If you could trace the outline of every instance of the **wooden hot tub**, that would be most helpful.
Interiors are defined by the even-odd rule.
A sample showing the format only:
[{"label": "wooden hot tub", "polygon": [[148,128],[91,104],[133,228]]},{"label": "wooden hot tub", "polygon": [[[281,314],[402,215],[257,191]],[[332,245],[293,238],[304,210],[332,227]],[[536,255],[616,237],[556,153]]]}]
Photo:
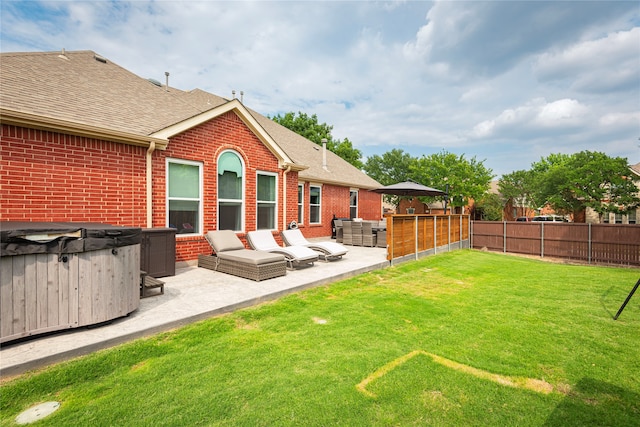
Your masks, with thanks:
[{"label": "wooden hot tub", "polygon": [[24,337],[54,331],[97,324],[127,315],[138,308],[140,299],[140,228],[122,227],[96,223],[34,222],[0,222],[0,344]]}]

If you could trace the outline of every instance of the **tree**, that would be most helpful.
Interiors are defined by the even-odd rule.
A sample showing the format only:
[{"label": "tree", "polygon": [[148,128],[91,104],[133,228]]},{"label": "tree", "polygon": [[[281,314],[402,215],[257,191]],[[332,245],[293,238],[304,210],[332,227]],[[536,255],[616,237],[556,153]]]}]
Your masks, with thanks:
[{"label": "tree", "polygon": [[318,123],[317,115],[308,116],[307,114],[300,112],[296,114],[292,112],[288,112],[283,116],[278,114],[270,119],[313,142],[322,146],[322,139],[327,139],[327,149],[333,152],[351,164],[359,169],[363,169],[362,156],[362,152],[354,147],[351,142],[346,137],[343,141],[333,139],[331,132],[333,128],[325,123]]},{"label": "tree", "polygon": [[503,175],[498,184],[499,191],[502,198],[503,206],[510,201],[516,206],[536,208],[534,185],[534,172],[530,170],[518,170],[509,174]]},{"label": "tree", "polygon": [[503,208],[504,206],[502,198],[497,194],[486,192],[474,205],[477,213],[479,213],[482,220],[489,221],[499,221],[503,220]]},{"label": "tree", "polygon": [[[383,185],[389,185],[413,179],[411,172],[417,160],[409,154],[400,149],[393,149],[381,155],[375,155],[368,157],[363,170],[371,177]],[[400,200],[399,196],[384,195],[385,201],[392,204],[397,207]]]},{"label": "tree", "polygon": [[489,189],[491,180],[494,176],[492,170],[485,167],[483,161],[479,161],[474,157],[467,160],[464,155],[458,156],[443,150],[442,152],[424,156],[416,161],[412,169],[414,178],[422,184],[444,191],[449,188],[449,202],[452,207],[462,207],[468,205],[469,199],[480,200]]},{"label": "tree", "polygon": [[619,157],[612,157],[600,152],[583,151],[569,156],[552,155],[533,165],[535,170],[539,171],[538,179],[540,199],[545,198],[549,205],[558,212],[565,213],[576,213],[586,208],[590,208],[597,212],[601,221],[604,214],[611,212],[627,212],[640,206],[640,199],[637,187],[628,166],[627,159]]}]

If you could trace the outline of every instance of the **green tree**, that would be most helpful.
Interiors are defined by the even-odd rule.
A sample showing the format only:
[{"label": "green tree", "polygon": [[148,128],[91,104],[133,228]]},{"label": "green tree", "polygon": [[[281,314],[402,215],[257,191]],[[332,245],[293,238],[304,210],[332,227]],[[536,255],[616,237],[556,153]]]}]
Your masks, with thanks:
[{"label": "green tree", "polygon": [[534,171],[530,170],[518,170],[502,176],[498,183],[499,190],[503,206],[512,201],[514,205],[534,209],[538,207],[535,201]]},{"label": "green tree", "polygon": [[601,221],[603,215],[610,212],[627,212],[640,206],[640,199],[634,177],[631,173],[626,158],[612,157],[600,152],[583,151],[572,155],[560,157],[553,155],[533,165],[535,170],[540,171],[537,180],[539,184],[540,199],[544,198],[553,209],[562,213],[576,213],[586,208],[590,208],[597,212]]},{"label": "green tree", "polygon": [[[480,200],[490,188],[490,182],[494,176],[492,170],[484,166],[484,161],[478,161],[475,156],[470,159],[466,159],[464,154],[460,156],[444,151],[419,158],[413,167],[413,176],[416,181],[428,186],[442,190],[449,189],[449,202],[451,207],[462,207],[468,205],[470,199]],[[433,198],[425,198],[428,201]]]},{"label": "green tree", "polygon": [[[389,185],[413,179],[412,172],[417,159],[400,149],[393,149],[381,155],[375,155],[368,157],[363,169],[368,175],[383,185]],[[384,197],[385,201],[392,204],[397,207],[400,201],[400,197],[396,196],[386,195]]]},{"label": "green tree", "polygon": [[322,139],[327,139],[327,149],[333,152],[357,168],[362,169],[364,165],[362,161],[362,152],[354,147],[351,142],[346,138],[342,141],[338,139],[334,140],[331,134],[333,127],[324,123],[318,123],[318,119],[316,113],[310,116],[301,112],[296,113],[288,112],[282,116],[278,114],[270,119],[274,121],[296,133],[317,144],[322,146]]},{"label": "green tree", "polygon": [[491,221],[503,221],[503,216],[504,204],[502,198],[497,194],[487,192],[474,205],[482,220]]}]

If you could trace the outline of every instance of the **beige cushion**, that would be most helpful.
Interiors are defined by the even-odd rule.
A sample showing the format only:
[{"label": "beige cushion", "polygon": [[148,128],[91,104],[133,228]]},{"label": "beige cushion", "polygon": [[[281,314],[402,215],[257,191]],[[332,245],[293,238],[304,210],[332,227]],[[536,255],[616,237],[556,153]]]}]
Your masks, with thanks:
[{"label": "beige cushion", "polygon": [[242,249],[246,249],[243,243],[237,236],[234,231],[230,230],[218,230],[216,231],[211,231],[207,232],[206,237],[216,253],[217,254],[222,252]]},{"label": "beige cushion", "polygon": [[221,259],[242,263],[248,263],[256,265],[260,265],[280,261],[284,261],[285,257],[283,255],[266,252],[244,249],[238,250],[226,251],[216,254]]}]

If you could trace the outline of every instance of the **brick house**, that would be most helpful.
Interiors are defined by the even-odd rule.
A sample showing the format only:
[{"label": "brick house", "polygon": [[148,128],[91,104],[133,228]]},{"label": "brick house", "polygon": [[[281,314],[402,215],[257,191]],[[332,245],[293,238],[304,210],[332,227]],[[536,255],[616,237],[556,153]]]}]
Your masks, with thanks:
[{"label": "brick house", "polygon": [[238,98],[227,99],[199,90],[183,91],[151,79],[142,78],[91,51],[63,52],[0,53],[0,221],[87,221],[139,227],[172,227],[177,229],[176,262],[193,262],[199,254],[211,252],[202,234],[215,229],[234,229],[242,239],[247,231],[262,229],[281,230],[296,220],[306,237],[331,236],[331,218],[357,216],[366,219],[380,219],[382,215],[381,196],[368,190],[379,187],[378,183],[336,155],[248,108]]}]

